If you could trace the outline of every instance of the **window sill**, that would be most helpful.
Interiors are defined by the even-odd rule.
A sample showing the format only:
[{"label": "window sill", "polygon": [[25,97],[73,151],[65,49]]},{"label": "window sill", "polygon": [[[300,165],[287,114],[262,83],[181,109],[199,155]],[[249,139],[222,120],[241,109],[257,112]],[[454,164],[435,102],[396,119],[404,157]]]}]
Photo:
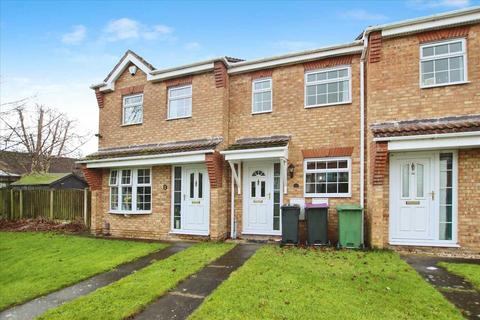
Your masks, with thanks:
[{"label": "window sill", "polygon": [[142,123],[144,122],[139,122],[139,123],[123,124],[121,124],[121,127],[125,127],[136,126],[144,124]]},{"label": "window sill", "polygon": [[152,213],[152,211],[109,211],[109,214],[120,215],[128,216],[131,215],[148,215]]},{"label": "window sill", "polygon": [[471,83],[470,81],[463,81],[461,82],[450,83],[444,84],[439,84],[424,86],[421,85],[420,88],[422,89],[426,89],[442,87],[452,86],[459,85],[463,85]]},{"label": "window sill", "polygon": [[341,105],[351,104],[352,102],[350,99],[349,101],[337,103],[322,104],[318,105],[306,106],[305,104],[304,108],[307,109],[316,108],[327,107]]},{"label": "window sill", "polygon": [[253,112],[252,111],[251,115],[256,115],[267,114],[272,113],[272,110],[269,110],[269,111]]},{"label": "window sill", "polygon": [[174,229],[170,231],[169,234],[171,234],[176,235],[174,234],[182,235],[186,235],[203,236],[209,236],[209,232],[207,231],[205,232],[201,231],[197,231],[179,230]]},{"label": "window sill", "polygon": [[168,118],[166,119],[167,121],[178,120],[192,118],[191,114],[190,116],[180,117],[172,118]]},{"label": "window sill", "polygon": [[342,195],[336,194],[308,194],[304,193],[304,197],[307,198],[350,198],[352,197],[351,193],[347,194],[340,194]]}]

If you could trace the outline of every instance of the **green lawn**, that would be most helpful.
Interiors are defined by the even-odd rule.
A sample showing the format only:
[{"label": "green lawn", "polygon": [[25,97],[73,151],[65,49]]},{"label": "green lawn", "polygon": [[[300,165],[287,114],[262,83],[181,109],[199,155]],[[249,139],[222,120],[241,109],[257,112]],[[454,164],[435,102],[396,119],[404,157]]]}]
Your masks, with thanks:
[{"label": "green lawn", "polygon": [[261,249],[226,281],[191,315],[190,319],[382,319],[463,319],[460,313],[443,296],[427,283],[395,253],[387,251],[364,252],[356,251],[320,251],[308,249],[284,248],[266,246]]},{"label": "green lawn", "polygon": [[78,298],[55,309],[50,310],[40,317],[40,319],[100,319],[104,320],[113,319],[124,319],[139,312],[150,303],[178,284],[182,280],[199,270],[234,247],[234,244],[218,243],[199,243],[168,258],[157,262],[108,286],[99,289],[88,295]]},{"label": "green lawn", "polygon": [[439,266],[443,267],[450,272],[460,276],[464,278],[475,286],[477,290],[480,290],[480,265],[478,265],[467,263],[453,263],[439,262]]},{"label": "green lawn", "polygon": [[75,236],[61,235],[51,233],[15,232],[0,232],[0,311],[10,306],[21,303],[80,281],[94,275],[111,269],[124,262],[130,261],[166,246],[165,244],[153,243],[144,243],[128,241],[105,240]]}]

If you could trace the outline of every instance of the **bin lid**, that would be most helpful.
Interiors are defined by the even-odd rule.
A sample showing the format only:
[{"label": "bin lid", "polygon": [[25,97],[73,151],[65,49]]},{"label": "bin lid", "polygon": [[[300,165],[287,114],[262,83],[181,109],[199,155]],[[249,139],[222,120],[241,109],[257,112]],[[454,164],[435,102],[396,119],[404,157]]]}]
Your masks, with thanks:
[{"label": "bin lid", "polygon": [[337,205],[336,208],[337,211],[350,211],[355,210],[353,211],[361,210],[359,211],[363,210],[361,206],[357,204],[339,204],[341,205]]},{"label": "bin lid", "polygon": [[305,208],[309,209],[310,208],[327,208],[330,206],[326,203],[316,203],[318,204],[311,203],[307,203],[306,205],[305,203]]}]

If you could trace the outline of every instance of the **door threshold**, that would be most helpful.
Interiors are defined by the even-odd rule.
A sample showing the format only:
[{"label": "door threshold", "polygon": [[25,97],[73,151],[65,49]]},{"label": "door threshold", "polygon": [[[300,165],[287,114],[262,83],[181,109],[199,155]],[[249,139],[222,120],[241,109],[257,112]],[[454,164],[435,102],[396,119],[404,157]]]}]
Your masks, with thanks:
[{"label": "door threshold", "polygon": [[204,232],[200,231],[190,231],[176,230],[172,230],[168,233],[171,234],[187,235],[198,236],[209,236],[209,232],[208,231]]},{"label": "door threshold", "polygon": [[434,242],[430,243],[426,242],[407,242],[391,241],[390,240],[389,245],[400,246],[408,246],[427,247],[445,247],[456,248],[460,248],[460,245],[459,245],[455,243],[444,243]]}]

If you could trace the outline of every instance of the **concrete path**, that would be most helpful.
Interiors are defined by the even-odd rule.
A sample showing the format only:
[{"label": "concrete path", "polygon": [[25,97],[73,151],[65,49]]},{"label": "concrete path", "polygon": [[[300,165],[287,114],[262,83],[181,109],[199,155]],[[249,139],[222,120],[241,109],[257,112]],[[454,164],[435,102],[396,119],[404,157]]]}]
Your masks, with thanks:
[{"label": "concrete path", "polygon": [[463,315],[469,319],[480,319],[480,293],[474,288],[472,284],[467,281],[463,278],[453,274],[442,268],[436,264],[440,262],[467,263],[480,264],[480,260],[464,259],[449,258],[415,255],[403,255],[402,258],[414,268],[425,280],[433,285],[439,292],[459,309],[462,311]]},{"label": "concrete path", "polygon": [[232,272],[240,267],[244,262],[250,258],[261,245],[257,244],[243,244],[237,246],[233,249],[200,271],[179,284],[177,287],[148,306],[146,310],[134,317],[135,320],[172,319],[176,320],[185,319],[203,302],[203,300],[225,280],[227,279]]},{"label": "concrete path", "polygon": [[15,306],[0,313],[0,320],[9,320],[18,319],[24,320],[33,319],[47,311],[75,298],[85,295],[97,289],[110,284],[132,273],[137,270],[141,269],[158,260],[164,259],[174,254],[187,248],[193,244],[190,243],[172,243],[169,247],[140,258],[136,260],[118,266],[113,270],[103,273],[97,275],[73,285],[49,294],[35,299],[21,305]]}]

